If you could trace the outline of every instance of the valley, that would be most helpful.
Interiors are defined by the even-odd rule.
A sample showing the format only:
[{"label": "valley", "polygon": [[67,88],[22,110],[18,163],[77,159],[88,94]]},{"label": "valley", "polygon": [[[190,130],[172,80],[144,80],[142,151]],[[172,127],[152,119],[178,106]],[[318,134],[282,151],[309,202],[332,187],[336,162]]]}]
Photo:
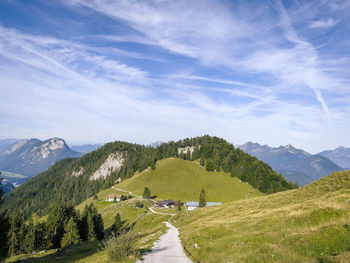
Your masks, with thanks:
[{"label": "valley", "polygon": [[[345,262],[349,261],[348,245],[350,238],[349,222],[350,214],[350,171],[337,172],[298,189],[284,181],[276,183],[281,178],[260,162],[216,137],[199,137],[149,148],[120,142],[107,144],[101,148],[78,159],[67,159],[57,163],[47,171],[35,177],[6,196],[2,207],[12,209],[19,206],[28,215],[33,211],[41,214],[42,220],[47,221],[47,213],[50,203],[44,208],[45,200],[68,198],[80,191],[85,194],[86,198],[72,199],[79,214],[83,214],[86,207],[92,203],[102,218],[107,241],[86,241],[57,250],[49,247],[44,253],[21,254],[6,258],[5,262],[82,262],[111,262],[110,249],[106,247],[116,214],[128,225],[133,226],[135,250],[120,262],[135,262],[144,256],[147,263],[153,254],[146,254],[161,245],[157,243],[169,229],[164,222],[168,222],[178,228],[180,240],[186,255],[194,262],[322,262],[326,260],[333,262]],[[180,208],[158,208],[155,203],[160,200],[173,200],[177,202],[200,201],[200,189],[205,189],[206,202],[220,202],[219,206],[198,208],[194,211],[187,211],[185,206]],[[106,165],[106,160],[112,160],[113,156],[117,156],[120,167],[115,170],[108,168],[108,173],[96,179],[92,176]],[[120,202],[106,201],[109,195],[125,196]],[[131,174],[122,167],[136,165],[142,168]],[[88,196],[85,188],[78,189],[79,184],[90,187],[91,191]],[[211,167],[211,163],[220,163],[220,169]],[[45,199],[38,200],[40,193],[47,193]],[[250,177],[250,174],[259,174],[266,178]],[[150,197],[143,197],[147,186]],[[232,157],[235,161],[230,166],[227,162]],[[182,152],[192,146],[193,152]],[[47,189],[57,189],[49,194]],[[280,190],[283,185],[291,188]],[[164,154],[162,159],[158,157],[160,153]],[[224,169],[225,165],[232,168]],[[56,182],[54,188],[51,182]],[[269,189],[275,189],[272,194]],[[56,191],[64,188],[63,192]],[[68,192],[69,184],[72,188]],[[214,158],[221,155],[220,159]],[[137,159],[131,158],[137,155]]]}]

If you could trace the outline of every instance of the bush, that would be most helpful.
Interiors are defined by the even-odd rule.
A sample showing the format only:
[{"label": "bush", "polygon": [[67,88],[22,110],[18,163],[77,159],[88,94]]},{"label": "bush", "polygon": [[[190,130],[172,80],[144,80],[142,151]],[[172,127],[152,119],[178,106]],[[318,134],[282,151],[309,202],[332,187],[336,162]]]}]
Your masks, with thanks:
[{"label": "bush", "polygon": [[123,233],[117,237],[113,237],[110,239],[104,242],[103,246],[104,248],[107,252],[110,262],[120,262],[124,260],[128,257],[130,256],[134,256],[136,257],[138,253],[138,250],[136,245],[137,237],[132,231],[127,232]]},{"label": "bush", "polygon": [[144,206],[144,204],[139,201],[137,201],[135,205],[135,207],[139,208],[143,208]]}]

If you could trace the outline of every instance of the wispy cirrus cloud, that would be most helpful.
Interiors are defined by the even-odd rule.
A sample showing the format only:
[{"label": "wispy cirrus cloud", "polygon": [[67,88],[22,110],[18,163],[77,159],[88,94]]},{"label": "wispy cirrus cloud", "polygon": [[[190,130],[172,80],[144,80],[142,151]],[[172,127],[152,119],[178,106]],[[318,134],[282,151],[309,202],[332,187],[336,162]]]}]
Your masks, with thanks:
[{"label": "wispy cirrus cloud", "polygon": [[[321,27],[309,28],[314,21],[327,21],[323,17],[332,17],[337,28],[343,24],[342,16],[336,17],[334,12],[345,12],[338,7],[335,11],[325,11],[317,1],[313,1],[285,6],[282,1],[263,2],[179,1],[93,1],[75,0],[66,2],[63,7],[74,13],[73,17],[79,21],[79,27],[74,34],[54,34],[52,28],[40,33],[4,25],[0,27],[0,89],[6,100],[0,106],[2,120],[6,120],[0,124],[0,130],[22,137],[24,133],[30,136],[61,136],[73,141],[104,141],[120,139],[145,143],[149,141],[175,139],[207,133],[224,137],[232,141],[241,143],[252,140],[274,145],[292,142],[301,148],[306,145],[312,150],[320,149],[320,140],[332,145],[341,141],[350,130],[350,111],[348,106],[350,102],[349,78],[346,71],[349,61],[344,55],[339,55],[333,50],[346,51],[339,42],[330,42],[320,34],[332,34]],[[53,21],[50,25],[60,24],[60,31],[66,22],[51,13]],[[340,127],[336,131],[330,132],[334,126]]]},{"label": "wispy cirrus cloud", "polygon": [[326,19],[328,20],[320,20],[312,22],[310,25],[311,28],[327,28],[335,26],[335,25],[339,22],[331,18]]}]

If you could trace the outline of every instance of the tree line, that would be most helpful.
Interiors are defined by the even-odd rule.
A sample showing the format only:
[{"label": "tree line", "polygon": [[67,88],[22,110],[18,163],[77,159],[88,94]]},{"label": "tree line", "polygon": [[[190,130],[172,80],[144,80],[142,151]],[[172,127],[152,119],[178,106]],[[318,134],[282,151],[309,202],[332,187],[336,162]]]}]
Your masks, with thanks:
[{"label": "tree line", "polygon": [[76,244],[82,241],[96,240],[100,240],[104,239],[104,224],[101,215],[97,211],[92,202],[90,205],[86,205],[81,214],[71,204],[56,204],[51,207],[45,221],[34,212],[26,221],[22,213],[17,212],[9,216],[4,213],[0,214],[0,250],[0,257],[11,256],[50,249],[61,248]]}]

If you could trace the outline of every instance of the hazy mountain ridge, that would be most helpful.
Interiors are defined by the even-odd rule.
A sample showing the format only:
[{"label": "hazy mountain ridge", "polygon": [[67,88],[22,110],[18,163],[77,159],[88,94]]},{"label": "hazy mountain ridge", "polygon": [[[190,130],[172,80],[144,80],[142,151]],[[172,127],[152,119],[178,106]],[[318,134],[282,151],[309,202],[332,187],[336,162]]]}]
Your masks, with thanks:
[{"label": "hazy mountain ridge", "polygon": [[103,144],[84,144],[80,145],[71,145],[70,148],[72,150],[83,154],[87,154],[88,153],[96,150],[103,146]]},{"label": "hazy mountain ridge", "polygon": [[56,162],[68,157],[78,157],[82,154],[71,150],[63,139],[57,138],[53,138],[43,141],[34,138],[32,139],[24,139],[18,141],[5,151],[3,153],[0,157],[0,169],[29,177],[31,177],[47,169]]},{"label": "hazy mountain ridge", "polygon": [[13,145],[17,143],[20,139],[14,139],[10,138],[8,139],[0,139],[0,156],[4,154],[4,152],[5,152],[10,149]]},{"label": "hazy mountain ridge", "polygon": [[343,170],[343,168],[339,166],[329,159],[320,155],[313,155],[301,149],[294,148],[292,145],[281,146],[276,148],[270,147],[267,145],[261,145],[257,143],[248,142],[238,147],[248,153],[269,164],[272,168],[281,173],[289,180],[296,182],[300,185],[304,185],[323,177],[333,172]]},{"label": "hazy mountain ridge", "polygon": [[341,146],[333,150],[329,150],[323,151],[317,154],[323,156],[331,160],[339,166],[340,166],[344,168],[350,169],[350,147],[346,147]]}]

